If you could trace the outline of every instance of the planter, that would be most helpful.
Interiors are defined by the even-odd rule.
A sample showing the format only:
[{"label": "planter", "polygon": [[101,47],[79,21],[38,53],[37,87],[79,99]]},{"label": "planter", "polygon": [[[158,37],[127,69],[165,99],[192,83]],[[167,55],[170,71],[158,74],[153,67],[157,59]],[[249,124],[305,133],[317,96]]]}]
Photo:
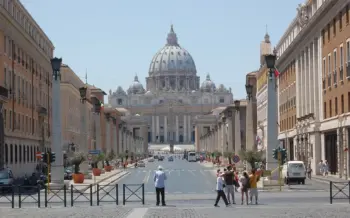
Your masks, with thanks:
[{"label": "planter", "polygon": [[110,171],[114,168],[111,166],[105,166],[104,168],[106,172],[112,172]]},{"label": "planter", "polygon": [[101,174],[101,169],[97,168],[93,168],[92,171],[94,176],[100,176]]},{"label": "planter", "polygon": [[84,181],[84,174],[80,173],[76,173],[78,174],[73,174],[73,180],[75,184],[82,184]]}]

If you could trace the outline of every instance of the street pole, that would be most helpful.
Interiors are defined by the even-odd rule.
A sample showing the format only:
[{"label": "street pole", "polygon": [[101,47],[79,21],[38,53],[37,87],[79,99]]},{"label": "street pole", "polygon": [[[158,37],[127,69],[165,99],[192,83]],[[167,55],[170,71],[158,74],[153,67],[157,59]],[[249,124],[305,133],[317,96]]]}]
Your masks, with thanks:
[{"label": "street pole", "polygon": [[51,165],[52,169],[51,170],[52,174],[51,179],[51,183],[58,185],[64,185],[64,178],[63,155],[62,140],[61,109],[61,105],[60,82],[61,79],[60,70],[62,62],[62,59],[54,58],[50,60],[51,62],[53,72],[52,87],[52,130],[53,128],[52,135],[52,152],[56,153],[57,157],[56,161]]},{"label": "street pole", "polygon": [[281,176],[281,152],[279,149],[278,154],[278,170],[279,174],[278,178],[279,186],[279,190],[282,191],[282,187]]},{"label": "street pole", "polygon": [[276,82],[277,79],[275,75],[275,65],[276,55],[265,55],[266,60],[266,64],[269,71],[268,75],[267,84],[267,97],[268,101],[267,110],[267,132],[266,159],[266,170],[273,170],[277,167],[278,163],[274,160],[273,155],[273,150],[278,144],[278,139],[277,118],[278,111],[277,110],[277,105]]}]

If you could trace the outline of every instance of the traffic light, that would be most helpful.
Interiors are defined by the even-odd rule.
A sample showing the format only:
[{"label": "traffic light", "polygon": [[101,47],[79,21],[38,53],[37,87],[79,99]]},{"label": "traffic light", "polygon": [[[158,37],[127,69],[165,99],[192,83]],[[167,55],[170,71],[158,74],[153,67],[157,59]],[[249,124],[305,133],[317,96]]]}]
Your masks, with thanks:
[{"label": "traffic light", "polygon": [[50,157],[50,163],[51,163],[55,162],[56,156],[55,152],[51,152],[49,153]]},{"label": "traffic light", "polygon": [[281,164],[283,165],[287,160],[287,150],[286,149],[282,149],[281,152]]},{"label": "traffic light", "polygon": [[47,153],[46,152],[42,152],[41,154],[41,158],[42,162],[47,163]]},{"label": "traffic light", "polygon": [[278,160],[278,150],[276,149],[274,149],[272,150],[273,154],[273,158],[276,160]]}]

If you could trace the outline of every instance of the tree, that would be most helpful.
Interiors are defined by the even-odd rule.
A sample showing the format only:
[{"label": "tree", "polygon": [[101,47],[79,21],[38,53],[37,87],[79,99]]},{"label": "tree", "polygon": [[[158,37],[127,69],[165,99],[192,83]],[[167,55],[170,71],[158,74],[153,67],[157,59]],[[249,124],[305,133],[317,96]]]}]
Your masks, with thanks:
[{"label": "tree", "polygon": [[108,166],[110,166],[110,161],[112,161],[116,156],[113,150],[111,150],[108,154],[106,158],[105,159],[107,167]]},{"label": "tree", "polygon": [[225,158],[228,158],[229,163],[231,166],[232,162],[232,156],[235,154],[233,152],[225,151],[227,152],[223,152],[225,153],[223,154]]},{"label": "tree", "polygon": [[75,153],[74,157],[70,160],[70,164],[74,166],[74,172],[75,174],[79,174],[80,172],[80,168],[81,162],[82,164],[85,160],[85,155],[82,153]]},{"label": "tree", "polygon": [[250,150],[246,151],[245,150],[241,150],[239,155],[241,159],[246,161],[250,164],[252,168],[255,168],[255,163],[258,162],[262,162],[263,160],[263,152],[254,150]]},{"label": "tree", "polygon": [[122,163],[123,161],[124,163],[124,157],[125,159],[126,155],[125,153],[119,153],[118,156],[119,159],[120,157]]},{"label": "tree", "polygon": [[104,167],[104,165],[105,155],[102,153],[98,154],[98,155],[93,157],[91,165],[92,165],[92,168],[98,168],[98,164],[101,160],[102,162],[102,167]]}]

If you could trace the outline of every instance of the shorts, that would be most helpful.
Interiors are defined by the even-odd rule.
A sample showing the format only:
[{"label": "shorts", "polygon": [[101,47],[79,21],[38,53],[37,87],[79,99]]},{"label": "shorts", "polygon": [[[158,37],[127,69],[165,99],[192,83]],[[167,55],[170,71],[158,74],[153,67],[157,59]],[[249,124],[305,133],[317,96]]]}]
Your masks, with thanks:
[{"label": "shorts", "polygon": [[250,196],[258,196],[258,189],[256,188],[251,188],[250,191]]}]

